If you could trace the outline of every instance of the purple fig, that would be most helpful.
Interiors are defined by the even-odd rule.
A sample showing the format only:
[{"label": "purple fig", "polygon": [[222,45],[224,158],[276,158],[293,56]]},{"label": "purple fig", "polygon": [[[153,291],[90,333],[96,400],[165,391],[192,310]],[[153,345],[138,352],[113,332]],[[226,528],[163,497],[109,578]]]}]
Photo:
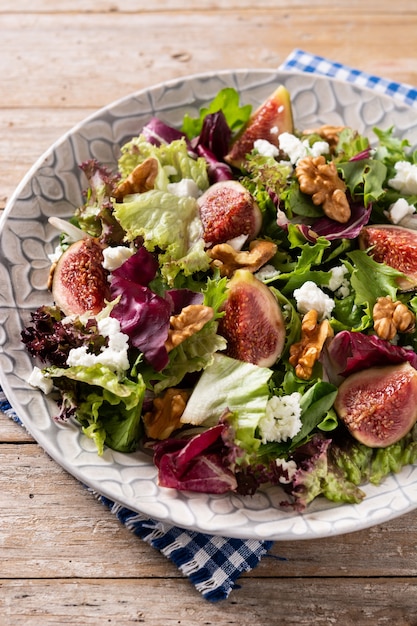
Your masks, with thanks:
[{"label": "purple fig", "polygon": [[405,291],[414,289],[417,285],[417,231],[400,226],[388,225],[369,225],[364,227],[359,236],[359,244],[362,250],[370,248],[370,254],[375,261],[385,263],[391,267],[403,273],[407,278],[399,278],[397,282],[400,289]]},{"label": "purple fig", "polygon": [[199,198],[198,203],[204,231],[203,237],[207,247],[226,242],[246,234],[248,240],[252,240],[258,234],[262,224],[262,213],[250,192],[237,181],[228,180],[215,183]]},{"label": "purple fig", "polygon": [[339,388],[334,407],[338,415],[354,438],[366,445],[373,448],[384,448],[398,441],[412,429],[417,420],[417,371],[407,361],[398,365],[380,366],[371,367],[348,376],[342,383]]},{"label": "purple fig", "polygon": [[249,270],[238,269],[229,283],[227,300],[224,306],[224,316],[219,321],[219,332],[227,341],[226,354],[233,358],[265,367],[270,367],[275,363],[282,353],[285,340],[285,326],[280,306],[277,300],[269,288],[255,277]]},{"label": "purple fig", "polygon": [[52,294],[56,305],[67,315],[80,315],[87,312],[97,314],[105,305],[105,301],[111,299],[110,288],[107,278],[108,272],[104,269],[102,264],[103,258],[102,247],[96,239],[88,237],[71,244],[60,257],[53,271],[52,286]]},{"label": "purple fig", "polygon": [[255,141],[259,139],[266,140],[277,147],[279,144],[278,139],[280,133],[287,132],[291,133],[294,131],[292,110],[289,92],[284,86],[280,85],[252,114],[244,128],[235,139],[228,154],[225,157],[226,162],[236,167],[241,166],[245,159],[246,155],[252,151]]}]

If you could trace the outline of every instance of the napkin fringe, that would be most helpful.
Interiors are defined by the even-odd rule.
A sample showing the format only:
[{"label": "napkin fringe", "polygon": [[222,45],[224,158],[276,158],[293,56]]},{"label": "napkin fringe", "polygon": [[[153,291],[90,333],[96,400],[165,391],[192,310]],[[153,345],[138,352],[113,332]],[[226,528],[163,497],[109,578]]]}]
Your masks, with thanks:
[{"label": "napkin fringe", "polygon": [[182,574],[185,575],[206,600],[213,602],[227,599],[232,590],[238,588],[236,581],[243,572],[252,570],[272,547],[273,541],[266,541],[230,539],[208,535],[171,526],[155,520],[151,520],[124,507],[95,492],[89,487],[86,488],[103,504],[132,532],[173,562]]}]

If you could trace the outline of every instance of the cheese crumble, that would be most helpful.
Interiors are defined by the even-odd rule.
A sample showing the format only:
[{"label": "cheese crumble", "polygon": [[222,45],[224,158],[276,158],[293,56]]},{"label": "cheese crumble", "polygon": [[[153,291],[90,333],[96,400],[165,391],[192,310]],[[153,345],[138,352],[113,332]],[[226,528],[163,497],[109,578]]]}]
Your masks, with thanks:
[{"label": "cheese crumble", "polygon": [[406,195],[410,195],[417,194],[417,164],[413,164],[407,161],[399,161],[394,165],[396,173],[393,179],[388,180],[388,185]]},{"label": "cheese crumble", "polygon": [[403,198],[399,198],[397,201],[390,206],[388,212],[386,212],[386,215],[390,221],[394,224],[398,224],[407,216],[413,214],[416,210],[413,205],[408,204],[407,200]]},{"label": "cheese crumble", "polygon": [[285,132],[279,136],[279,146],[282,151],[287,154],[291,163],[295,165],[300,160],[308,156],[315,157],[328,154],[330,150],[328,142],[322,141],[316,141],[311,147],[308,139],[301,140],[293,134]]},{"label": "cheese crumble", "polygon": [[317,311],[319,319],[329,318],[335,305],[333,299],[326,294],[312,281],[306,281],[299,289],[295,289],[293,294],[297,304],[297,309],[302,315],[313,309]]},{"label": "cheese crumble", "polygon": [[301,408],[300,404],[301,394],[296,392],[286,396],[273,396],[268,400],[265,414],[259,422],[259,430],[263,443],[274,441],[278,442],[285,441],[292,438],[298,433],[302,426],[301,419]]},{"label": "cheese crumble", "polygon": [[106,366],[113,371],[117,371],[128,370],[130,366],[128,358],[128,336],[120,331],[120,323],[116,318],[107,317],[98,321],[98,329],[99,333],[108,338],[108,345],[103,347],[97,355],[87,351],[87,346],[81,346],[70,350],[67,360],[67,366],[82,366],[89,367],[98,364]]}]

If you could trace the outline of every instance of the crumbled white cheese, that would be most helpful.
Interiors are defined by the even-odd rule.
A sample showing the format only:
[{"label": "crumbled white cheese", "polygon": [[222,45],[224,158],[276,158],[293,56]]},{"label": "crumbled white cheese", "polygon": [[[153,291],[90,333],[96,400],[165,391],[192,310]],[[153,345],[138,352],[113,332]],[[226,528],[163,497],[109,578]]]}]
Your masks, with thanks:
[{"label": "crumbled white cheese", "polygon": [[386,213],[386,215],[393,224],[397,224],[407,216],[415,213],[416,209],[413,205],[408,204],[405,198],[399,198],[396,202],[391,205]]},{"label": "crumbled white cheese", "polygon": [[291,482],[295,475],[297,470],[297,464],[292,460],[288,461],[281,458],[277,458],[275,462],[276,462],[277,467],[281,468],[283,472],[287,472],[288,479],[284,476],[280,476],[279,481],[282,484],[287,484]]},{"label": "crumbled white cheese", "polygon": [[228,240],[226,243],[231,246],[234,250],[239,251],[242,249],[248,238],[248,234],[242,234]]},{"label": "crumbled white cheese", "polygon": [[277,270],[273,265],[269,264],[268,264],[266,265],[265,265],[253,275],[259,280],[264,281],[270,279],[279,275],[281,270]]},{"label": "crumbled white cheese", "polygon": [[180,182],[170,183],[167,186],[167,191],[179,197],[191,197],[198,198],[202,193],[202,192],[194,180],[188,178],[184,178],[179,181]]},{"label": "crumbled white cheese", "polygon": [[279,146],[282,151],[287,154],[289,159],[292,164],[296,164],[301,159],[307,156],[311,156],[315,157],[329,153],[329,144],[324,141],[317,141],[311,147],[308,139],[301,140],[293,134],[285,132],[279,136]]},{"label": "crumbled white cheese", "polygon": [[274,135],[278,135],[279,131],[279,130],[278,126],[274,125],[276,126],[271,127],[269,132]]},{"label": "crumbled white cheese", "polygon": [[279,442],[292,438],[298,433],[302,425],[300,417],[301,415],[301,408],[300,404],[301,394],[296,392],[286,396],[273,396],[268,400],[265,414],[259,422],[259,430],[263,443],[274,441]]},{"label": "crumbled white cheese", "polygon": [[295,289],[293,294],[297,304],[297,309],[300,313],[304,314],[313,308],[317,311],[319,319],[329,318],[335,305],[334,301],[325,293],[312,281],[306,281],[299,289]]},{"label": "crumbled white cheese", "polygon": [[120,331],[120,324],[118,320],[109,316],[98,321],[98,329],[99,333],[108,338],[108,345],[103,347],[98,355],[96,355],[87,351],[87,346],[81,346],[70,350],[67,360],[67,366],[84,366],[88,367],[93,366],[99,363],[106,366],[113,371],[129,370],[128,349],[128,336]]},{"label": "crumbled white cheese", "polygon": [[261,156],[270,157],[275,157],[279,155],[279,150],[275,145],[264,139],[257,139],[254,143],[254,147]]},{"label": "crumbled white cheese", "polygon": [[399,161],[394,165],[396,173],[393,179],[388,180],[388,185],[406,195],[417,194],[417,164],[413,164],[407,161]]},{"label": "crumbled white cheese", "polygon": [[135,250],[125,246],[120,246],[110,247],[110,246],[103,249],[103,260],[102,264],[105,269],[111,272],[119,267],[129,258],[134,254]]},{"label": "crumbled white cheese", "polygon": [[324,141],[315,141],[312,146],[309,146],[309,152],[311,156],[315,157],[328,154],[330,149],[328,143]]},{"label": "crumbled white cheese", "polygon": [[295,164],[299,160],[307,155],[307,150],[305,145],[294,135],[287,132],[283,132],[279,137],[279,146],[282,151],[287,154],[292,164]]},{"label": "crumbled white cheese", "polygon": [[350,293],[350,286],[349,281],[346,275],[350,273],[344,265],[340,265],[335,267],[330,270],[331,276],[329,282],[329,289],[336,293],[339,297],[347,297]]},{"label": "crumbled white cheese", "polygon": [[53,388],[53,384],[52,379],[45,376],[41,369],[35,366],[32,371],[28,379],[28,383],[32,386],[38,388],[46,394],[51,393]]},{"label": "crumbled white cheese", "polygon": [[63,250],[61,246],[59,244],[55,249],[53,253],[49,254],[48,253],[48,258],[51,264],[52,264],[56,263],[63,253]]}]

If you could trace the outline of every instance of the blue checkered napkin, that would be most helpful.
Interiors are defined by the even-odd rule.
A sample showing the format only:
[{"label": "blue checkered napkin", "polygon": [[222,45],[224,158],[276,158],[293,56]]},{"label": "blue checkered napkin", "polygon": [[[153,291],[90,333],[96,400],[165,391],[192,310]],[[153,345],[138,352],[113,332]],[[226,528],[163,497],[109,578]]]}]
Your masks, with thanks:
[{"label": "blue checkered napkin", "polygon": [[[226,599],[232,590],[238,586],[236,582],[242,573],[250,570],[257,566],[262,557],[269,551],[274,543],[270,541],[244,540],[219,537],[190,531],[151,519],[125,508],[98,494],[94,494],[126,527],[173,562],[183,574],[187,576],[191,582],[204,598],[213,602]],[[0,412],[18,423],[22,423],[12,408],[0,387]]]},{"label": "blue checkered napkin", "polygon": [[289,71],[293,70],[310,73],[323,75],[335,78],[364,87],[374,89],[376,92],[388,95],[410,106],[417,107],[417,88],[406,84],[402,84],[372,75],[320,56],[314,55],[299,49],[293,50],[280,67],[280,69]]},{"label": "blue checkered napkin", "polygon": [[265,541],[232,539],[189,531],[144,517],[114,503],[103,496],[99,496],[100,501],[109,507],[122,523],[135,534],[158,550],[175,564],[183,574],[187,576],[196,588],[206,599],[214,602],[227,598],[233,588],[237,587],[236,580],[244,572],[253,569],[272,546],[272,542]]}]

